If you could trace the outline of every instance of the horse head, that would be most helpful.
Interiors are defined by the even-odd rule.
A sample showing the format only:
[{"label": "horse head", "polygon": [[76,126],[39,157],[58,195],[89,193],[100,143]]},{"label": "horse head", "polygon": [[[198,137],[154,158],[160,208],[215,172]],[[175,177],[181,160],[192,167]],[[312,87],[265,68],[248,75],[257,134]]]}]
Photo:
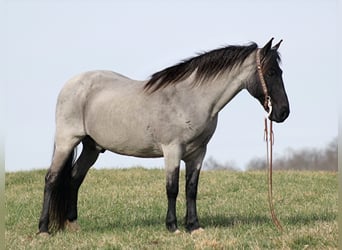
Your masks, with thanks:
[{"label": "horse head", "polygon": [[282,122],[288,117],[290,112],[288,100],[283,81],[282,76],[282,71],[279,65],[280,61],[280,56],[278,52],[278,49],[282,41],[282,40],[278,43],[272,47],[273,37],[264,47],[257,50],[256,53],[256,62],[257,66],[255,71],[255,75],[252,81],[248,82],[247,89],[251,95],[255,97],[264,107],[265,111],[269,113],[269,119],[276,122]]}]

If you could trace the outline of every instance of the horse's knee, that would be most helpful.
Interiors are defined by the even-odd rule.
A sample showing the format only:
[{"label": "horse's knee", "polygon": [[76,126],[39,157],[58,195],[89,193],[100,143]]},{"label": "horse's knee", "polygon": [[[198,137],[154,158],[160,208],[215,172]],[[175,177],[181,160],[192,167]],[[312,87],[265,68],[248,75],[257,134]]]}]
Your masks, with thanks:
[{"label": "horse's knee", "polygon": [[170,198],[177,198],[179,190],[179,188],[178,183],[171,183],[173,184],[168,184],[166,185],[167,197]]},{"label": "horse's knee", "polygon": [[193,183],[189,185],[188,186],[186,190],[186,199],[189,200],[196,200],[197,198],[198,189],[198,185],[195,183]]},{"label": "horse's knee", "polygon": [[179,190],[179,173],[177,170],[176,172],[169,176],[166,184],[166,189],[168,198],[177,198]]}]

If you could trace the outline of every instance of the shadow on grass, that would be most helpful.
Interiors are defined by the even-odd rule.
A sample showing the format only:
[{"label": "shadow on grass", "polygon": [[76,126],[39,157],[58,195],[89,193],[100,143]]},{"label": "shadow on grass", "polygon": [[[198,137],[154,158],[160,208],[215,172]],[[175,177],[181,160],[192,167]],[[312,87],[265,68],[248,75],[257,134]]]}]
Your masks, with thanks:
[{"label": "shadow on grass", "polygon": [[[160,230],[165,230],[165,222],[164,218],[158,217],[154,217],[143,219],[141,218],[134,220],[127,218],[127,220],[120,221],[112,218],[106,221],[104,218],[95,218],[91,223],[83,222],[81,226],[83,231],[88,232],[94,231],[101,232],[106,232],[116,230],[122,231],[131,230],[138,227],[143,228],[152,228]],[[216,227],[222,227],[226,228],[233,227],[236,225],[260,225],[270,223],[270,219],[266,216],[256,216],[252,217],[236,216],[232,216],[226,217],[223,215],[219,215],[215,216],[207,216],[199,218],[201,226],[205,228]],[[183,230],[185,225],[184,218],[180,217],[178,219],[178,225],[181,230]]]},{"label": "shadow on grass", "polygon": [[237,225],[259,225],[267,223],[270,221],[270,218],[266,216],[262,215],[247,216],[241,215],[223,216],[225,215],[216,215],[214,216],[205,216],[200,218],[200,223],[205,227],[233,227]]},{"label": "shadow on grass", "polygon": [[[267,216],[268,215],[251,215],[247,216],[243,215],[233,215],[231,216],[217,215],[215,216],[206,216],[202,217],[200,222],[206,227],[233,227],[237,225],[253,225],[272,224],[271,215]],[[306,225],[314,223],[320,221],[331,222],[337,220],[337,214],[332,212],[322,213],[298,214],[292,216],[280,218],[281,223],[285,225]]]},{"label": "shadow on grass", "polygon": [[[146,218],[138,218],[134,220],[129,217],[125,220],[120,220],[114,217],[106,219],[99,217],[83,219],[84,220],[81,226],[83,231],[89,232],[93,231],[102,232],[106,232],[116,230],[122,231],[131,230],[134,228],[152,228],[160,230],[165,229],[165,222],[163,217],[157,216]],[[229,228],[237,226],[259,226],[273,223],[271,217],[266,215],[235,215],[227,216],[223,214],[213,215],[214,216],[206,215],[202,216],[199,218],[201,226],[205,228],[216,227]],[[331,222],[337,219],[337,214],[330,212],[332,213],[310,214],[299,214],[287,217],[280,218],[281,223],[284,225],[290,225],[301,226],[321,221]],[[181,230],[184,228],[184,219],[178,216],[178,224]]]},{"label": "shadow on grass", "polygon": [[[248,216],[242,215],[227,216],[221,215],[214,216],[206,216],[202,217],[200,221],[204,227],[233,227],[236,225],[254,225],[273,224],[272,220],[271,215],[267,216],[268,215],[252,215]],[[291,225],[302,226],[311,224],[320,221],[331,222],[337,220],[337,214],[332,212],[328,213],[303,214],[297,214],[292,216],[280,218],[280,222],[285,225]]]},{"label": "shadow on grass", "polygon": [[94,219],[90,224],[87,218],[87,221],[84,220],[81,226],[82,227],[82,231],[87,232],[95,231],[100,232],[109,232],[115,230],[121,231],[132,230],[132,228],[163,228],[165,224],[163,219],[157,216],[149,218],[139,218],[135,220],[131,219],[128,215],[127,219],[123,220],[119,220],[118,218],[108,218],[108,221],[103,218],[95,218],[95,222]]},{"label": "shadow on grass", "polygon": [[325,213],[323,213],[317,214],[318,213],[312,214],[296,214],[296,215],[285,218],[284,219],[285,222],[289,225],[307,225],[318,221],[322,221],[329,222],[337,220],[337,213],[329,212]]}]

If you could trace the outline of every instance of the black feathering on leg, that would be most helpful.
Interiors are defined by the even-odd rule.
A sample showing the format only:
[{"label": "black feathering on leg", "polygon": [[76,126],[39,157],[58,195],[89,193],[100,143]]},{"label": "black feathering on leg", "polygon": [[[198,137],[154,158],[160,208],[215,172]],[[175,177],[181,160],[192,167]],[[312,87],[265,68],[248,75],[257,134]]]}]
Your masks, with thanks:
[{"label": "black feathering on leg", "polygon": [[175,232],[178,228],[177,226],[176,209],[176,200],[178,195],[179,189],[179,168],[180,167],[176,168],[174,172],[167,182],[166,187],[168,202],[168,207],[166,219],[166,225],[167,229],[171,232]]},{"label": "black feathering on leg", "polygon": [[196,202],[197,196],[197,192],[199,175],[200,171],[196,169],[192,171],[188,170],[186,174],[186,202],[187,208],[185,220],[186,228],[190,232],[199,228],[200,228],[199,222],[198,220]]}]

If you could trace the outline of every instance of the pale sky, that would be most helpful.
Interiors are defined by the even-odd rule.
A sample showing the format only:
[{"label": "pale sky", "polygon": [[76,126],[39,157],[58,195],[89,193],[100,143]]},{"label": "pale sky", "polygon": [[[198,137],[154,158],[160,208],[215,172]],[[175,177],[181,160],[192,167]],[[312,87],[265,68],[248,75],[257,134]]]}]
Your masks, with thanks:
[{"label": "pale sky", "polygon": [[[289,117],[284,123],[275,125],[275,156],[284,154],[288,148],[299,149],[306,147],[323,147],[337,135],[338,118],[337,105],[337,58],[337,1],[179,1],[89,1],[24,1],[15,0],[5,2],[4,31],[5,61],[1,61],[5,79],[7,106],[6,116],[5,171],[12,171],[48,168],[52,156],[54,132],[54,114],[57,95],[65,82],[73,76],[87,70],[104,69],[111,70],[135,79],[144,80],[155,72],[201,52],[227,45],[242,45],[254,40],[261,48],[272,36],[277,41],[284,40],[279,50],[282,58],[283,77],[290,103],[291,112]],[[265,156],[265,145],[263,141],[263,123],[264,111],[258,102],[244,90],[228,104],[220,114],[218,128],[209,144],[206,159],[212,157],[222,163],[231,161],[243,170],[251,158]],[[129,157],[107,152],[101,155],[95,166],[99,168],[140,166],[151,167],[163,167],[163,159],[152,160]]]}]

